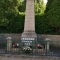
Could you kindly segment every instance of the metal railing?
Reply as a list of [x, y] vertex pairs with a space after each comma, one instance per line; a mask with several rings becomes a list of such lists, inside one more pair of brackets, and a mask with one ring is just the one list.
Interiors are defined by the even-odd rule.
[[[10, 50], [6, 48], [10, 46], [7, 46], [7, 41], [4, 41], [0, 42], [0, 54], [9, 54], [16, 55], [14, 54], [19, 55], [29, 55], [42, 56], [56, 56], [60, 57], [60, 42], [58, 41], [49, 41], [50, 45], [49, 43], [49, 51], [48, 51], [46, 46], [47, 44], [46, 45], [47, 41], [42, 41], [44, 42], [40, 41], [39, 43], [37, 42], [34, 44], [32, 40], [32, 45], [28, 46], [30, 45], [22, 45], [24, 44], [20, 42], [22, 41], [18, 40], [16, 41], [12, 41], [12, 46], [11, 44]], [[9, 43], [9, 42], [8, 41], [8, 43]], [[42, 42], [42, 43], [41, 44], [41, 42]]]

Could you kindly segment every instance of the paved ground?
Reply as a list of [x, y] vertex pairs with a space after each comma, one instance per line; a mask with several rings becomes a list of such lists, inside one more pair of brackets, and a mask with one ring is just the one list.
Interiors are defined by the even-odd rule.
[[44, 57], [46, 56], [42, 57], [44, 56], [39, 57], [33, 56], [34, 57], [30, 56], [0, 56], [0, 60], [60, 60], [60, 58], [58, 57]]

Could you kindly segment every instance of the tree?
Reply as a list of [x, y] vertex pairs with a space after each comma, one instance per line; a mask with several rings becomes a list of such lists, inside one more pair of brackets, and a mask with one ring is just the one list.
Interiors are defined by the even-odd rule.
[[44, 0], [35, 0], [35, 14], [44, 14], [44, 13], [46, 6], [44, 3]]
[[60, 10], [60, 0], [54, 0], [51, 4], [49, 11], [47, 13], [47, 19], [49, 22], [50, 27], [51, 25], [52, 31], [56, 33], [56, 32], [59, 33], [60, 33], [60, 12], [59, 14]]
[[16, 12], [17, 0], [1, 0], [0, 3], [0, 25], [3, 25], [4, 24], [5, 26], [5, 22], [7, 25], [8, 21], [7, 16], [11, 13], [12, 13]]
[[[16, 8], [18, 4], [18, 1], [16, 0], [1, 0], [0, 3], [0, 30], [6, 30], [8, 25], [10, 21], [8, 17], [7, 19], [8, 16], [16, 13]], [[12, 18], [11, 16], [10, 18]]]
[[45, 13], [47, 13], [50, 9], [51, 5], [54, 0], [48, 0], [46, 7]]
[[[45, 0], [35, 0], [34, 4], [35, 2], [35, 13], [38, 14], [44, 14], [46, 4], [45, 6], [44, 1]], [[18, 9], [20, 13], [23, 12], [25, 12], [26, 6], [26, 0], [20, 0], [19, 4]]]
[[20, 12], [21, 14], [21, 12], [25, 12], [26, 6], [26, 0], [20, 0], [19, 4], [18, 9]]

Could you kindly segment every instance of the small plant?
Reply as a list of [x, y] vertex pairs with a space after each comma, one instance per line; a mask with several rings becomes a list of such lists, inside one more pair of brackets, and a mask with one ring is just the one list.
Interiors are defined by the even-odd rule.
[[24, 52], [27, 53], [31, 53], [32, 52], [32, 48], [31, 48], [28, 46], [24, 46], [23, 49]]
[[13, 43], [12, 46], [14, 48], [18, 48], [19, 46], [19, 44], [17, 43]]

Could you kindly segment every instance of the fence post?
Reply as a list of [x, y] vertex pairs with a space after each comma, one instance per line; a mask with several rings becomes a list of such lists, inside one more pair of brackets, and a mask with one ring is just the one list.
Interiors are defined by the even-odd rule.
[[46, 43], [45, 47], [46, 51], [46, 57], [48, 53], [50, 49], [49, 50], [50, 40], [52, 39], [47, 38], [45, 39]]
[[7, 51], [11, 51], [12, 43], [11, 39], [13, 38], [10, 37], [5, 38], [7, 39]]

